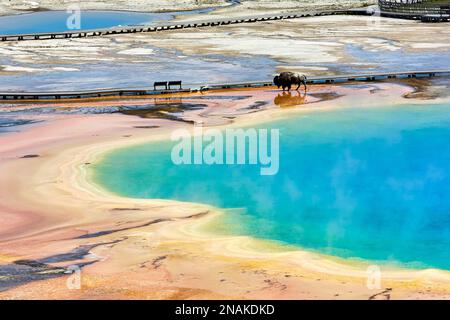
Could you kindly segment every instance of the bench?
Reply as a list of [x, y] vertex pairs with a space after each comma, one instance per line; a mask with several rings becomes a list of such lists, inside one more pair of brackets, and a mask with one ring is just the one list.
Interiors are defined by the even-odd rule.
[[168, 88], [168, 82], [154, 82], [154, 91], [155, 89], [156, 91], [157, 87], [162, 87], [163, 85], [166, 91]]
[[182, 88], [182, 81], [170, 81], [168, 84], [169, 90], [170, 90], [172, 86], [179, 86], [180, 91]]

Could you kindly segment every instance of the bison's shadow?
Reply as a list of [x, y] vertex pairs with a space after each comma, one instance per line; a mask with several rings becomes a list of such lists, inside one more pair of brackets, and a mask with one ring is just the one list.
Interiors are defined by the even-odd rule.
[[306, 103], [306, 96], [307, 96], [306, 92], [302, 94], [301, 93], [297, 91], [297, 95], [294, 95], [290, 92], [284, 92], [280, 93], [276, 96], [274, 100], [274, 104], [280, 107], [290, 107], [295, 106], [302, 105]]

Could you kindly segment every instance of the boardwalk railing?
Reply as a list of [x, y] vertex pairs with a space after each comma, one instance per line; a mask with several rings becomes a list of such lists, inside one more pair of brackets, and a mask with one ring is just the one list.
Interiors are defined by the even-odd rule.
[[[143, 96], [161, 94], [184, 93], [213, 90], [268, 87], [273, 86], [272, 81], [256, 81], [254, 82], [230, 83], [205, 85], [195, 84], [192, 88], [173, 90], [155, 90], [150, 87], [144, 88], [116, 88], [89, 90], [73, 91], [39, 92], [0, 92], [0, 101], [29, 100], [29, 101], [40, 100], [79, 99], [88, 99], [106, 97], [120, 97]], [[308, 79], [307, 84], [322, 84], [341, 83], [361, 81], [380, 81], [388, 79], [398, 79], [421, 78], [450, 76], [450, 70], [428, 70], [426, 71], [394, 72], [386, 73], [374, 73], [347, 75], [312, 77]]]
[[246, 23], [250, 23], [289, 19], [293, 19], [317, 16], [338, 15], [371, 15], [374, 13], [364, 8], [356, 9], [309, 12], [297, 12], [282, 14], [271, 14], [250, 16], [230, 18], [215, 19], [198, 21], [194, 21], [172, 22], [148, 25], [127, 26], [104, 29], [86, 30], [73, 30], [62, 32], [28, 34], [0, 35], [0, 41], [13, 41], [36, 40], [59, 39], [78, 38], [104, 36], [148, 32], [154, 32], [181, 29], [208, 27]]
[[450, 21], [450, 2], [446, 1], [433, 1], [411, 0], [404, 0], [400, 2], [393, 0], [379, 0], [379, 7], [382, 16], [389, 17], [395, 17], [409, 19], [416, 19], [424, 21], [441, 22]]

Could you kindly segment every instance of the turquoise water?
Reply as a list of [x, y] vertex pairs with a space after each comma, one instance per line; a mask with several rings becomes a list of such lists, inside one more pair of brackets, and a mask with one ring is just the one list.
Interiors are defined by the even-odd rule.
[[[154, 22], [171, 20], [175, 15], [179, 15], [208, 12], [214, 9], [212, 8], [201, 9], [188, 11], [172, 12], [151, 13], [120, 11], [108, 11], [84, 10], [80, 12], [80, 30], [86, 30], [107, 28], [119, 26], [140, 25]], [[27, 34], [70, 31], [67, 26], [67, 20], [72, 16], [73, 12], [59, 11], [44, 11], [25, 14], [0, 17], [0, 35]]]
[[372, 260], [414, 267], [435, 267], [450, 270], [450, 108], [450, 104], [438, 104], [371, 108], [352, 108], [295, 116], [291, 119], [260, 125], [261, 128], [280, 128], [280, 172], [274, 176], [260, 176], [258, 166], [196, 165], [174, 166], [170, 160], [171, 142], [159, 142], [114, 151], [95, 167], [95, 180], [114, 192], [130, 197], [147, 198], [164, 198], [205, 203], [228, 209], [218, 223], [225, 230], [273, 240], [340, 257]]

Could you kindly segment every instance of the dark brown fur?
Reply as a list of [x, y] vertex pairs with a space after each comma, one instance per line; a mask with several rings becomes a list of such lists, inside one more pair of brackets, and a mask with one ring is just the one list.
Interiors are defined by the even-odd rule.
[[297, 90], [299, 89], [302, 84], [305, 88], [305, 92], [307, 90], [307, 86], [306, 84], [307, 78], [305, 75], [301, 75], [290, 72], [283, 72], [279, 74], [281, 75], [275, 76], [275, 77], [273, 81], [275, 85], [279, 88], [282, 87], [284, 92], [287, 89], [289, 92], [292, 86], [293, 85], [297, 85], [296, 91]]

